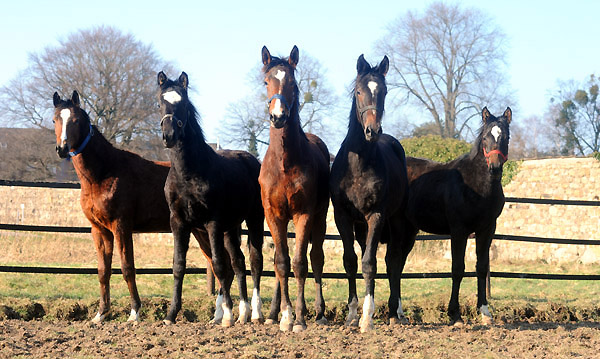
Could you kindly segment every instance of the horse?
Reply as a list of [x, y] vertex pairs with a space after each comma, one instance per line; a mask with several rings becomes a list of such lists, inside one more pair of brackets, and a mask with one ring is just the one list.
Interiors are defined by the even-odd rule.
[[[260, 294], [260, 278], [262, 273], [263, 259], [262, 255], [264, 215], [258, 181], [260, 162], [248, 152], [225, 150], [215, 151], [206, 143], [203, 132], [198, 122], [198, 113], [188, 97], [188, 75], [183, 71], [176, 81], [168, 79], [165, 73], [161, 71], [157, 75], [163, 144], [170, 152], [171, 165], [164, 188], [170, 211], [170, 224], [174, 239], [174, 254], [173, 265], [174, 287], [171, 306], [164, 322], [170, 324], [175, 322], [175, 318], [181, 307], [181, 295], [191, 228], [198, 227], [207, 233], [210, 243], [213, 271], [221, 284], [222, 308], [223, 312], [221, 325], [225, 327], [233, 325], [232, 301], [229, 290], [234, 277], [226, 270], [229, 260], [237, 278], [241, 297], [238, 322], [263, 321]], [[251, 270], [254, 284], [251, 313], [247, 295], [245, 265], [245, 258], [240, 248], [240, 223], [245, 220], [248, 231], [248, 243], [250, 254]]]
[[[381, 121], [384, 113], [384, 104], [387, 91], [385, 76], [389, 67], [389, 61], [386, 55], [377, 66], [373, 67], [361, 55], [357, 62], [357, 71], [347, 134], [332, 165], [330, 179], [330, 188], [336, 225], [342, 239], [344, 248], [344, 266], [349, 282], [348, 312], [346, 326], [359, 326], [362, 333], [373, 329], [375, 275], [377, 270], [376, 263], [376, 254], [379, 243], [387, 243], [386, 258], [387, 273], [390, 286], [390, 294], [388, 302], [390, 325], [405, 319], [400, 298], [400, 278], [408, 255], [414, 244], [414, 238], [407, 237], [404, 232], [406, 229], [404, 211], [408, 194], [408, 187], [404, 149], [394, 137], [382, 133]], [[361, 319], [357, 319], [358, 301], [356, 290], [357, 258], [354, 248], [354, 239], [360, 244], [362, 252], [362, 272], [366, 287], [366, 293]]]
[[465, 271], [464, 259], [468, 236], [474, 232], [476, 237], [477, 306], [484, 324], [488, 325], [492, 323], [492, 317], [489, 311], [486, 295], [486, 279], [489, 268], [489, 250], [496, 226], [496, 220], [501, 213], [505, 202], [501, 181], [503, 164], [507, 161], [509, 138], [509, 126], [512, 116], [512, 110], [508, 107], [501, 117], [494, 117], [485, 106], [482, 111], [483, 125], [470, 152], [454, 160], [444, 164], [424, 159], [408, 157], [407, 162], [409, 185], [409, 194], [406, 212], [412, 226], [411, 237], [415, 237], [418, 229], [435, 234], [449, 234], [451, 238], [452, 272], [452, 291], [448, 309], [448, 315], [454, 324], [460, 326], [463, 322], [461, 318], [458, 298], [460, 285]]
[[[304, 132], [300, 124], [299, 109], [299, 90], [294, 74], [299, 58], [298, 48], [294, 46], [288, 58], [279, 58], [271, 55], [265, 45], [262, 49], [263, 74], [267, 92], [270, 121], [270, 141], [262, 164], [259, 178], [262, 202], [265, 212], [265, 217], [275, 245], [275, 256], [274, 260], [277, 283], [268, 322], [276, 322], [281, 309], [280, 330], [300, 332], [306, 329], [305, 315], [307, 311], [304, 295], [305, 282], [308, 274], [308, 265], [307, 254], [309, 241], [312, 245], [310, 254], [316, 287], [315, 309], [317, 324], [326, 324], [327, 320], [324, 315], [325, 305], [322, 290], [322, 278], [324, 262], [323, 244], [326, 230], [326, 219], [329, 203], [329, 152], [324, 142], [314, 134]], [[290, 219], [294, 223], [296, 235], [293, 268], [298, 287], [295, 311], [295, 321], [293, 320], [288, 288], [288, 279], [290, 271], [290, 260], [287, 239], [287, 229]]]
[[[170, 232], [170, 214], [163, 190], [170, 166], [169, 162], [149, 161], [134, 153], [116, 148], [103, 136], [96, 126], [92, 125], [88, 114], [81, 106], [78, 92], [74, 90], [70, 99], [62, 100], [56, 91], [53, 96], [54, 112], [53, 120], [56, 138], [56, 152], [60, 158], [70, 158], [81, 184], [81, 207], [92, 227], [91, 231], [97, 253], [100, 290], [99, 310], [92, 320], [95, 324], [102, 322], [110, 311], [110, 282], [113, 251], [115, 239], [120, 257], [123, 276], [127, 283], [131, 298], [131, 311], [128, 321], [139, 321], [139, 311], [141, 304], [135, 280], [134, 251], [132, 237], [132, 232]], [[194, 234], [208, 259], [210, 272], [210, 247], [206, 236], [194, 229]]]

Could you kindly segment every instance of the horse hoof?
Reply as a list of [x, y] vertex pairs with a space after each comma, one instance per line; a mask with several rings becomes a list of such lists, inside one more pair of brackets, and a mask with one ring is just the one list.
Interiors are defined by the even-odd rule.
[[400, 325], [409, 324], [409, 319], [404, 316], [400, 316], [402, 317], [393, 317], [389, 318], [389, 325], [391, 326]]
[[316, 324], [321, 325], [326, 325], [328, 324], [328, 320], [324, 317], [322, 317], [316, 320]]
[[132, 310], [130, 315], [127, 321], [127, 322], [132, 323], [138, 324], [136, 323], [138, 323], [140, 319], [138, 313], [133, 310]]
[[230, 327], [234, 325], [234, 321], [232, 320], [223, 320], [222, 319], [221, 326], [225, 328]]
[[277, 323], [277, 321], [273, 319], [269, 318], [270, 319], [266, 319], [264, 323], [266, 324], [264, 325], [273, 325]]
[[305, 324], [297, 324], [293, 326], [293, 330], [291, 330], [295, 333], [300, 333], [306, 330], [306, 328], [307, 328]]
[[106, 317], [107, 313], [103, 314], [97, 313], [95, 317], [90, 321], [95, 324], [99, 324], [103, 322]]
[[348, 327], [357, 327], [359, 326], [359, 322], [358, 318], [356, 318], [354, 319], [348, 320], [345, 322], [345, 326]]
[[175, 322], [167, 319], [163, 320], [163, 323], [166, 325], [171, 325], [175, 324]]
[[482, 325], [488, 326], [493, 324], [493, 320], [492, 317], [487, 316], [483, 315], [482, 316]]
[[257, 324], [261, 324], [265, 323], [265, 322], [264, 318], [255, 318], [251, 319], [252, 323]]
[[452, 324], [452, 326], [456, 328], [460, 328], [464, 327], [464, 323], [462, 319], [459, 319], [455, 320]]
[[364, 333], [372, 331], [374, 328], [374, 327], [373, 323], [368, 323], [370, 324], [363, 325], [362, 324], [360, 329], [361, 333]]
[[289, 332], [293, 330], [293, 323], [289, 323], [281, 322], [280, 325], [280, 331], [285, 332]]

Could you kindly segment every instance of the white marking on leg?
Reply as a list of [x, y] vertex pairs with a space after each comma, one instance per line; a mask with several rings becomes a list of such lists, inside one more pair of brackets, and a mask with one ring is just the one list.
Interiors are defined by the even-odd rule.
[[221, 306], [223, 312], [223, 316], [221, 324], [224, 327], [228, 327], [232, 325], [233, 325], [233, 315], [232, 310], [228, 307], [226, 302], [223, 302]]
[[243, 324], [247, 323], [250, 319], [251, 312], [250, 305], [247, 301], [241, 300], [239, 306], [239, 316], [237, 322]]
[[133, 308], [130, 313], [130, 315], [127, 321], [130, 322], [138, 322], [139, 320], [139, 315]]
[[501, 134], [502, 132], [500, 128], [497, 125], [492, 128], [491, 133], [493, 136], [496, 142], [498, 142], [498, 138]]
[[369, 293], [365, 298], [363, 305], [363, 311], [360, 323], [361, 332], [365, 332], [373, 328], [373, 322], [372, 318], [374, 313], [375, 307], [374, 302], [374, 298]]
[[280, 330], [283, 331], [289, 331], [293, 328], [292, 327], [293, 314], [291, 309], [288, 305], [282, 312], [282, 317], [280, 323]]
[[217, 297], [215, 305], [215, 310], [214, 314], [213, 323], [218, 324], [222, 323], [223, 315], [223, 310], [222, 306], [223, 302], [223, 297], [220, 293]]
[[281, 82], [285, 77], [286, 75], [286, 72], [281, 70], [278, 70], [275, 76], [273, 76]]
[[348, 305], [348, 313], [346, 321], [346, 325], [352, 325], [353, 322], [357, 320], [358, 316], [358, 301], [356, 300], [352, 300]]
[[92, 322], [97, 324], [103, 322], [106, 316], [106, 314], [101, 314], [99, 311], [94, 318], [93, 317]]
[[169, 91], [163, 94], [163, 96], [164, 100], [174, 105], [181, 101], [182, 97], [175, 91]]
[[404, 311], [403, 313], [402, 303], [401, 299], [398, 299], [399, 303], [398, 304], [397, 315], [399, 319], [403, 317], [404, 317]]
[[283, 110], [282, 108], [280, 99], [275, 99], [275, 101], [273, 109], [271, 114], [276, 117], [281, 117], [283, 114]]
[[62, 119], [62, 124], [61, 141], [63, 141], [63, 142], [67, 140], [67, 136], [66, 131], [68, 120], [70, 118], [71, 114], [71, 110], [69, 109], [65, 109], [61, 110], [60, 115]]
[[367, 85], [371, 91], [373, 97], [375, 97], [375, 91], [377, 87], [378, 86], [376, 82], [372, 81], [369, 81]]
[[262, 303], [260, 295], [260, 294], [257, 287], [253, 290], [253, 294], [251, 302], [252, 309], [252, 313], [251, 320], [254, 321], [262, 321], [264, 318], [262, 312]]
[[482, 305], [480, 308], [480, 312], [482, 316], [483, 319], [487, 319], [484, 317], [491, 318], [492, 318], [492, 316], [489, 310], [488, 305]]

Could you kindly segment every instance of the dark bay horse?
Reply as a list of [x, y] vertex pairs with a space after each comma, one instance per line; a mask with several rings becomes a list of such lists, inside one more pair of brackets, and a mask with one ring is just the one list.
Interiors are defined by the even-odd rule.
[[413, 239], [419, 229], [430, 233], [451, 235], [452, 275], [452, 291], [448, 309], [449, 318], [456, 324], [462, 324], [458, 299], [459, 289], [465, 270], [464, 259], [468, 236], [474, 232], [476, 236], [476, 255], [477, 291], [478, 297], [477, 306], [484, 324], [491, 324], [492, 320], [486, 296], [486, 278], [489, 268], [489, 250], [496, 226], [496, 220], [501, 213], [505, 202], [501, 181], [503, 164], [507, 160], [509, 139], [509, 126], [512, 115], [511, 109], [507, 108], [501, 117], [494, 117], [485, 107], [482, 112], [483, 126], [470, 152], [450, 162], [443, 164], [424, 159], [407, 157], [407, 164], [410, 187], [406, 213], [414, 227], [411, 234]]
[[[233, 325], [232, 303], [230, 289], [233, 277], [227, 270], [229, 260], [237, 278], [241, 297], [238, 322], [244, 323], [250, 320], [263, 321], [259, 288], [263, 262], [262, 254], [264, 215], [258, 181], [260, 162], [248, 152], [223, 150], [216, 152], [206, 143], [195, 108], [188, 98], [188, 76], [184, 71], [176, 81], [171, 81], [161, 70], [157, 77], [159, 88], [159, 100], [162, 118], [160, 123], [163, 134], [163, 143], [170, 151], [171, 167], [164, 188], [170, 211], [170, 223], [174, 238], [174, 257], [173, 262], [174, 290], [172, 303], [164, 323], [173, 323], [181, 307], [181, 294], [186, 265], [186, 254], [188, 249], [190, 230], [197, 227], [206, 232], [210, 243], [213, 270], [221, 285], [223, 317], [221, 323], [224, 327]], [[245, 220], [249, 232], [248, 241], [254, 287], [251, 313], [247, 295], [245, 265], [245, 258], [240, 248], [240, 223]]]
[[[271, 56], [266, 46], [262, 48], [262, 59], [267, 91], [270, 120], [270, 142], [264, 158], [260, 173], [259, 180], [265, 216], [275, 244], [275, 270], [278, 282], [268, 321], [276, 321], [280, 309], [282, 314], [280, 330], [298, 332], [306, 329], [305, 315], [307, 311], [304, 296], [305, 283], [308, 273], [307, 253], [309, 241], [312, 245], [310, 255], [316, 286], [315, 306], [317, 323], [322, 324], [328, 323], [324, 315], [325, 305], [322, 292], [322, 277], [324, 261], [323, 245], [326, 229], [326, 219], [329, 202], [328, 180], [329, 176], [329, 152], [323, 141], [315, 135], [302, 131], [299, 115], [299, 91], [294, 73], [299, 57], [298, 47], [294, 46], [288, 59]], [[295, 321], [293, 320], [288, 288], [288, 278], [290, 271], [290, 262], [287, 233], [288, 224], [291, 219], [294, 224], [296, 233], [293, 269], [298, 286], [298, 292], [295, 310]]]
[[[130, 292], [132, 309], [128, 321], [138, 321], [141, 304], [136, 285], [132, 232], [170, 232], [169, 210], [164, 194], [164, 186], [170, 166], [169, 162], [156, 162], [147, 160], [134, 153], [116, 148], [105, 139], [96, 126], [91, 125], [89, 116], [81, 107], [78, 93], [74, 91], [70, 100], [62, 100], [58, 93], [54, 93], [53, 100], [55, 111], [53, 119], [56, 137], [56, 150], [60, 158], [70, 157], [81, 184], [81, 206], [92, 227], [92, 235], [96, 248], [98, 263], [98, 274], [101, 294], [98, 312], [92, 321], [99, 322], [104, 320], [110, 309], [110, 281], [114, 242], [120, 255], [122, 272]], [[210, 260], [210, 247], [206, 236], [194, 230], [195, 235], [202, 249]]]
[[[344, 245], [344, 265], [349, 281], [348, 315], [346, 325], [360, 325], [361, 331], [365, 332], [373, 328], [375, 274], [376, 275], [376, 254], [379, 242], [387, 243], [386, 262], [390, 286], [389, 309], [390, 323], [395, 323], [404, 318], [400, 298], [400, 278], [406, 259], [414, 243], [414, 239], [405, 235], [406, 230], [404, 212], [408, 191], [404, 148], [394, 137], [382, 133], [381, 121], [384, 111], [384, 102], [387, 91], [385, 77], [390, 63], [386, 55], [377, 67], [371, 67], [361, 54], [357, 62], [357, 74], [347, 134], [334, 161], [331, 171], [330, 188], [334, 210], [336, 224]], [[362, 248], [362, 270], [366, 288], [366, 293], [360, 324], [357, 317], [358, 301], [356, 290], [357, 256], [353, 247], [355, 238]]]

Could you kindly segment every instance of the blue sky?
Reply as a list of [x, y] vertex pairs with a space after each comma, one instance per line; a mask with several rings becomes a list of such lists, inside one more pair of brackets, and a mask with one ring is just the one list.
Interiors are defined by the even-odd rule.
[[[345, 89], [355, 75], [356, 58], [363, 53], [373, 65], [385, 55], [373, 51], [375, 42], [385, 34], [387, 25], [408, 10], [421, 10], [429, 3], [403, 0], [319, 1], [276, 2], [228, 1], [216, 2], [194, 1], [119, 1], [107, 0], [99, 2], [73, 1], [33, 1], [21, 0], [1, 4], [3, 19], [0, 23], [3, 47], [0, 63], [0, 87], [4, 85], [26, 67], [28, 53], [41, 51], [48, 46], [56, 45], [59, 39], [74, 31], [102, 24], [115, 26], [125, 32], [129, 32], [145, 43], [151, 43], [164, 59], [173, 61], [177, 68], [186, 71], [195, 90], [192, 99], [203, 116], [203, 127], [209, 141], [214, 142], [221, 135], [220, 126], [223, 122], [227, 105], [247, 94], [248, 73], [261, 61], [260, 51], [266, 44], [272, 54], [287, 56], [294, 44], [300, 48], [300, 62], [305, 51], [320, 61], [333, 88], [340, 96], [339, 112], [344, 119], [350, 104]], [[535, 1], [509, 0], [501, 1], [460, 1], [465, 6], [476, 7], [489, 14], [508, 37], [508, 80], [517, 100], [515, 104], [505, 104], [513, 109], [513, 117], [522, 124], [533, 115], [543, 116], [558, 79], [582, 81], [593, 73], [600, 74], [600, 28], [597, 21], [600, 11], [600, 1]], [[47, 103], [51, 107], [51, 93]]]

